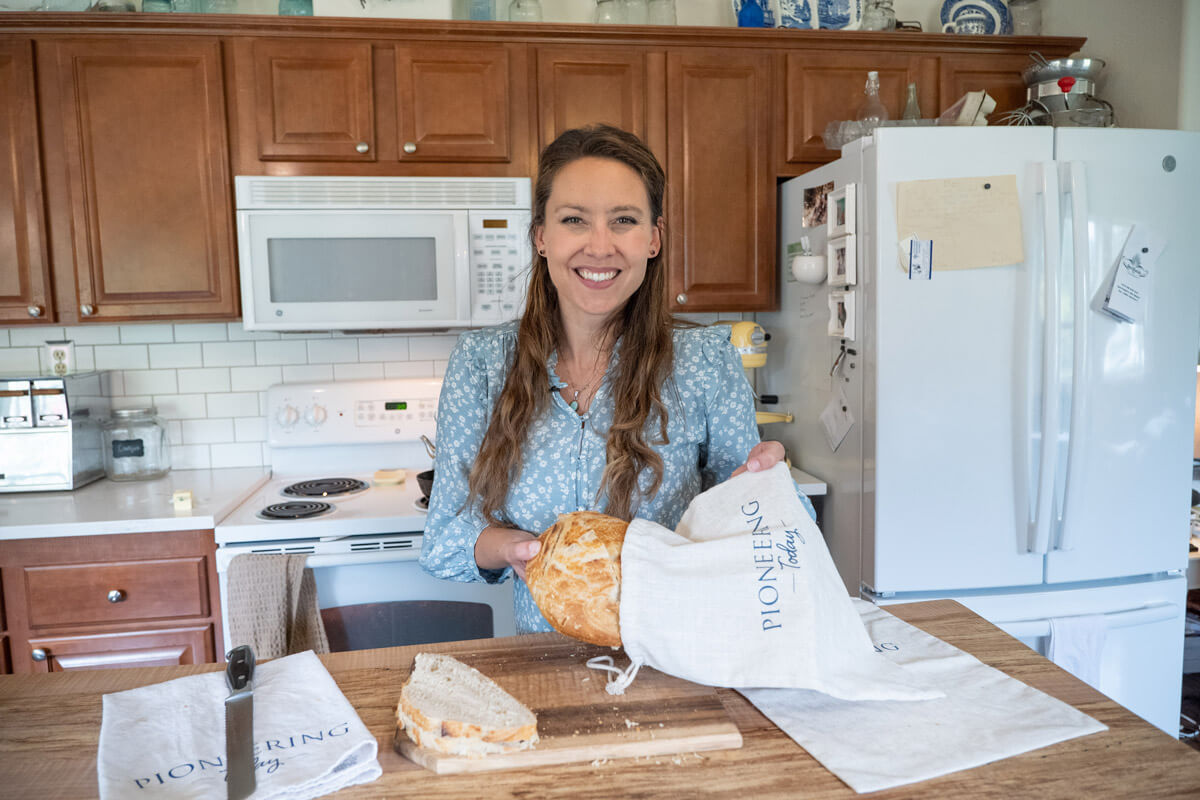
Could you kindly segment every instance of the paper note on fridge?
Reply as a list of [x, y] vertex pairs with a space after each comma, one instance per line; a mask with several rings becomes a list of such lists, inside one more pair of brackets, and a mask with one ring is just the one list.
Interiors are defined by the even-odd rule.
[[1120, 320], [1133, 323], [1141, 322], [1144, 318], [1146, 302], [1145, 298], [1149, 290], [1156, 261], [1165, 245], [1163, 238], [1144, 226], [1136, 226], [1130, 233], [1114, 268], [1112, 278], [1108, 285], [1102, 307], [1106, 312]]
[[[1009, 265], [1022, 262], [1024, 258], [1020, 211], [1015, 174], [979, 177], [898, 182], [896, 200], [897, 238], [932, 242], [932, 263], [928, 266], [935, 272]], [[908, 273], [911, 264], [902, 254], [899, 266]]]

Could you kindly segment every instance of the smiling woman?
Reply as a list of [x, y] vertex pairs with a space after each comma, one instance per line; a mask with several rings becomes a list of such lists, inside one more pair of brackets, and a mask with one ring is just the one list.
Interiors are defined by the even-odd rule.
[[783, 457], [782, 445], [758, 442], [752, 393], [726, 328], [702, 328], [674, 318], [667, 312], [663, 221], [664, 171], [649, 149], [632, 134], [604, 125], [564, 132], [541, 155], [534, 195], [530, 235], [534, 253], [525, 311], [519, 322], [463, 334], [448, 364], [439, 403], [435, 482], [423, 539], [422, 566], [434, 576], [463, 581], [501, 581], [514, 574], [520, 579], [515, 592], [517, 632], [550, 630], [524, 584], [525, 563], [539, 550], [535, 533], [548, 529], [560, 513], [589, 510], [626, 520], [638, 516], [673, 528], [690, 501], [701, 491], [743, 469], [768, 469]]

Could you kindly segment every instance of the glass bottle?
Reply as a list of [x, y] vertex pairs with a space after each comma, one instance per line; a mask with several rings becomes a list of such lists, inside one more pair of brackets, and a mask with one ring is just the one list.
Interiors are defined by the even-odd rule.
[[616, 0], [597, 0], [594, 18], [594, 22], [600, 24], [617, 24], [626, 22], [623, 6]]
[[677, 20], [675, 0], [648, 0], [648, 23], [654, 25], [675, 25]]
[[916, 83], [909, 83], [907, 87], [907, 96], [905, 105], [902, 114], [902, 119], [907, 120], [919, 120], [921, 117], [921, 112], [918, 101], [917, 88]]
[[1040, 35], [1042, 31], [1042, 12], [1040, 0], [1009, 0], [1009, 12], [1011, 19], [1012, 31], [1013, 35]]
[[114, 409], [111, 418], [104, 421], [102, 427], [103, 454], [105, 471], [109, 479], [115, 481], [149, 480], [165, 476], [170, 468], [170, 453], [165, 424], [157, 415], [154, 407]]
[[883, 122], [889, 119], [888, 111], [879, 97], [879, 79], [877, 71], [869, 71], [864, 91], [865, 99], [857, 108], [856, 119], [861, 123], [862, 135], [869, 135]]
[[509, 6], [509, 20], [523, 22], [539, 22], [543, 20], [540, 0], [512, 0]]

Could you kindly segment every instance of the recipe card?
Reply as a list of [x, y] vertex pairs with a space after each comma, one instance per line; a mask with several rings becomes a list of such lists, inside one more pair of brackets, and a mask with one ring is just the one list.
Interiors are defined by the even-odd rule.
[[[973, 269], [1014, 264], [1024, 261], [1024, 253], [1016, 175], [993, 176], [901, 182], [897, 184], [896, 208], [897, 222], [897, 239], [931, 243], [929, 247], [930, 255], [935, 254], [937, 270]], [[911, 260], [902, 256], [898, 263], [905, 272], [910, 272]], [[931, 259], [924, 276], [936, 266]]]

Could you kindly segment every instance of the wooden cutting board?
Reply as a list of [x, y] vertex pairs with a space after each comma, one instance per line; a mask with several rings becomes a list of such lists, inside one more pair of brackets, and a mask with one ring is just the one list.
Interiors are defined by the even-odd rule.
[[[534, 647], [514, 645], [506, 649], [452, 653], [456, 658], [482, 672], [531, 709], [538, 717], [539, 742], [530, 750], [477, 758], [446, 755], [418, 747], [398, 728], [394, 743], [395, 749], [410, 760], [438, 774], [487, 771], [618, 758], [657, 756], [742, 747], [742, 736], [713, 688], [692, 683], [643, 667], [623, 695], [610, 695], [604, 690], [608, 674], [587, 668], [586, 661], [597, 655], [611, 655], [619, 668], [629, 664], [625, 653], [564, 638], [562, 642]], [[429, 645], [424, 652], [440, 652], [437, 645]]]

